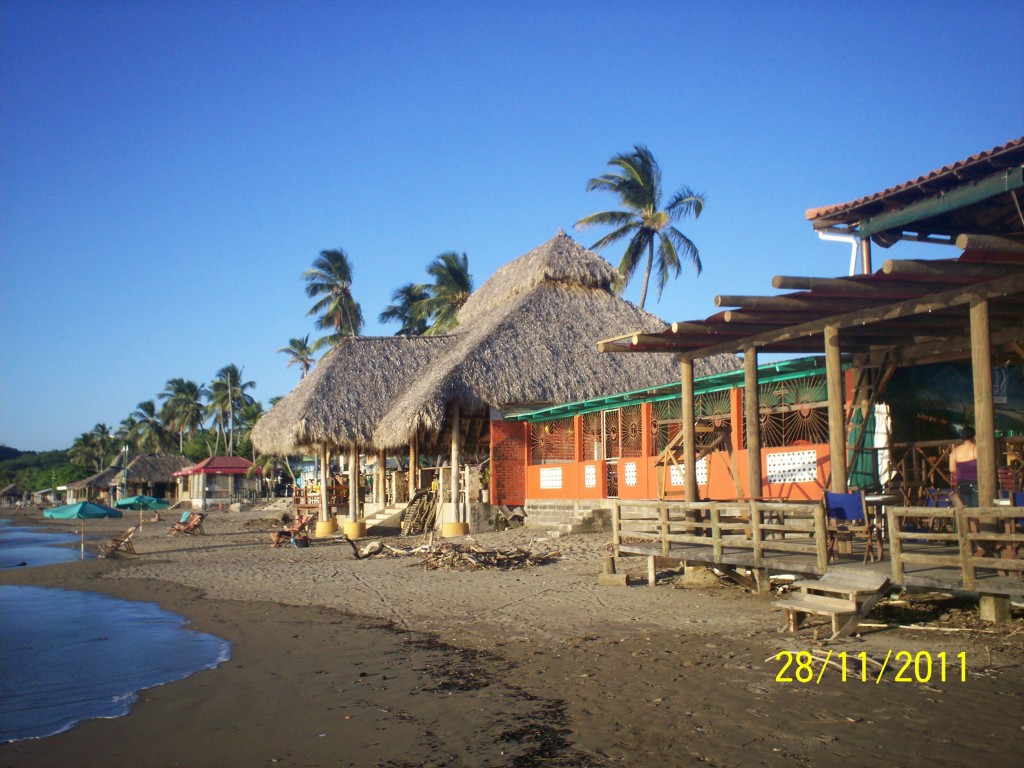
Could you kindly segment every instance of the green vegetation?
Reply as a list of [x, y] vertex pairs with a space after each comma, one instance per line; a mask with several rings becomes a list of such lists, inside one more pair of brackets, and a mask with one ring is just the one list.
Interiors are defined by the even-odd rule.
[[0, 446], [0, 488], [15, 482], [25, 490], [32, 492], [65, 484], [88, 476], [91, 472], [85, 468], [72, 465], [69, 460], [68, 452], [59, 450], [40, 452], [28, 451], [24, 452], [5, 446]]
[[358, 336], [363, 323], [362, 310], [351, 294], [352, 270], [347, 254], [340, 249], [322, 251], [311, 269], [302, 274], [306, 282], [306, 295], [317, 300], [306, 315], [316, 317], [316, 327], [321, 330], [329, 330], [333, 332], [313, 343], [313, 350], [334, 346], [345, 336]]
[[458, 325], [457, 314], [473, 292], [473, 278], [469, 271], [467, 253], [446, 252], [435, 258], [427, 267], [427, 274], [434, 279], [432, 283], [418, 284], [409, 283], [396, 290], [392, 295], [392, 303], [378, 316], [381, 323], [398, 321], [402, 326], [395, 335], [444, 335]]

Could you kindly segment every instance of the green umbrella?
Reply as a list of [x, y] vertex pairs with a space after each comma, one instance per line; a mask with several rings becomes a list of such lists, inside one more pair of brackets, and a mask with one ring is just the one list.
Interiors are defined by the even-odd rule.
[[120, 499], [115, 502], [114, 506], [119, 509], [142, 510], [152, 511], [165, 509], [171, 504], [166, 500], [144, 495], [138, 495]]
[[124, 514], [119, 510], [86, 501], [63, 506], [44, 511], [44, 517], [56, 519], [82, 519], [81, 536], [81, 556], [84, 560], [84, 521], [88, 518], [121, 518]]

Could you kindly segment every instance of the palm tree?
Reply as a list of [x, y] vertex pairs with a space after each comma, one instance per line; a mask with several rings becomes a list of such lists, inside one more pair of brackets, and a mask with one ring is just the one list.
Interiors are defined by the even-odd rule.
[[161, 420], [153, 400], [148, 400], [139, 403], [135, 410], [129, 417], [135, 421], [132, 435], [136, 449], [142, 452], [159, 453], [167, 443], [167, 435], [165, 427]]
[[254, 446], [251, 443], [251, 434], [252, 430], [259, 419], [264, 413], [263, 404], [257, 401], [253, 401], [240, 406], [238, 414], [238, 428], [241, 434], [238, 442], [241, 444], [248, 439], [250, 443], [253, 464], [256, 462], [256, 454]]
[[429, 285], [409, 283], [393, 291], [392, 297], [393, 304], [388, 305], [379, 316], [379, 322], [384, 323], [396, 321], [400, 323], [401, 327], [394, 335], [420, 336], [425, 334], [427, 330], [427, 318], [423, 316], [423, 302], [430, 298]]
[[347, 254], [341, 249], [322, 251], [311, 269], [303, 273], [308, 297], [318, 299], [306, 315], [317, 316], [316, 327], [322, 330], [330, 329], [333, 333], [319, 339], [313, 345], [314, 350], [335, 345], [346, 335], [357, 336], [361, 330], [363, 319], [361, 308], [351, 294], [352, 272]]
[[468, 268], [468, 258], [465, 253], [447, 252], [438, 256], [427, 268], [428, 274], [435, 279], [432, 285], [426, 286], [430, 296], [417, 304], [423, 318], [428, 321], [429, 326], [424, 335], [442, 335], [458, 325], [457, 313], [468, 299], [473, 290], [473, 280]]
[[[594, 251], [625, 238], [630, 238], [618, 269], [623, 279], [622, 289], [628, 284], [641, 260], [646, 255], [645, 269], [639, 307], [644, 307], [652, 267], [657, 273], [659, 299], [670, 276], [678, 277], [681, 269], [680, 256], [693, 263], [699, 276], [702, 268], [698, 250], [694, 243], [672, 224], [691, 214], [697, 219], [703, 209], [704, 197], [685, 186], [680, 187], [665, 208], [661, 209], [661, 171], [655, 159], [647, 147], [635, 144], [633, 153], [615, 155], [608, 164], [618, 169], [589, 180], [586, 189], [608, 191], [617, 195], [626, 210], [596, 213], [576, 221], [578, 231], [593, 226], [607, 225], [616, 228], [591, 246]], [[658, 245], [655, 259], [655, 241]]]
[[203, 385], [181, 378], [171, 378], [167, 383], [163, 392], [159, 393], [158, 398], [165, 401], [160, 415], [165, 425], [179, 434], [179, 451], [183, 453], [185, 436], [195, 431], [204, 429], [205, 411], [202, 400], [207, 395]]
[[98, 466], [100, 470], [108, 466], [107, 454], [110, 454], [112, 460], [114, 452], [114, 437], [111, 428], [104, 423], [99, 423], [94, 426], [92, 431], [95, 441], [96, 448], [98, 453]]
[[305, 377], [315, 362], [314, 351], [309, 343], [309, 334], [302, 338], [293, 338], [289, 340], [289, 345], [276, 351], [289, 355], [289, 359], [287, 363], [289, 367], [297, 363], [300, 367], [300, 380]]
[[101, 472], [104, 467], [102, 454], [94, 430], [82, 434], [76, 438], [68, 452], [70, 464]]
[[246, 394], [246, 390], [255, 388], [254, 381], [242, 382], [243, 369], [231, 363], [219, 371], [210, 385], [208, 411], [213, 414], [218, 426], [219, 434], [224, 434], [228, 455], [233, 455], [234, 441], [234, 423], [235, 415], [242, 406], [255, 402], [251, 395]]

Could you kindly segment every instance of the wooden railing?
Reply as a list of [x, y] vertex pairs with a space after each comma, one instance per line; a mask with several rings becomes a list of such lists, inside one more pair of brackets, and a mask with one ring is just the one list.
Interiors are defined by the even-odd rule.
[[827, 547], [825, 514], [821, 503], [802, 503], [755, 500], [690, 502], [618, 500], [612, 505], [614, 554], [639, 554], [631, 546], [622, 542], [623, 538], [640, 539], [647, 548], [660, 551], [645, 553], [673, 557], [673, 544], [694, 544], [712, 548], [712, 563], [730, 564], [724, 551], [725, 547], [751, 550], [753, 567], [764, 567], [765, 552], [786, 552], [812, 556], [816, 571], [823, 574], [827, 567]]
[[[1020, 544], [1024, 544], [1024, 533], [1018, 533], [1019, 521], [1024, 519], [1024, 507], [997, 506], [977, 508], [954, 507], [937, 509], [932, 507], [887, 507], [887, 522], [894, 583], [903, 584], [906, 565], [922, 565], [928, 567], [953, 567], [959, 569], [963, 588], [973, 591], [985, 591], [979, 584], [977, 569], [990, 569], [1005, 575], [1012, 572], [1024, 575], [1024, 560], [1019, 557]], [[905, 543], [954, 543], [956, 548], [936, 547], [934, 552], [918, 548], [911, 552], [905, 551]], [[904, 520], [919, 521], [926, 530], [902, 530]]]

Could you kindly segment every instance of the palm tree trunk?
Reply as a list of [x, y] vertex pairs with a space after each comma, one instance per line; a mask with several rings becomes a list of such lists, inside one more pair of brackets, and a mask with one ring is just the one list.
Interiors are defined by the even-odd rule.
[[649, 242], [648, 255], [639, 302], [639, 307], [641, 310], [644, 308], [649, 279], [651, 274], [653, 262], [653, 239]]

